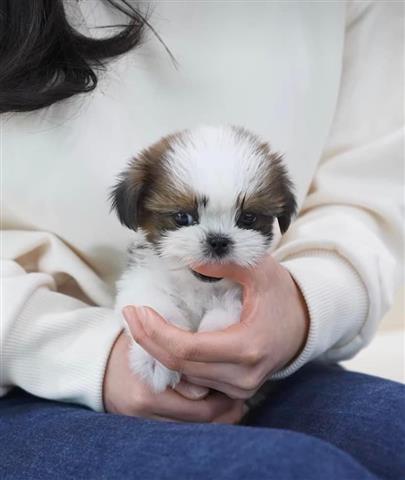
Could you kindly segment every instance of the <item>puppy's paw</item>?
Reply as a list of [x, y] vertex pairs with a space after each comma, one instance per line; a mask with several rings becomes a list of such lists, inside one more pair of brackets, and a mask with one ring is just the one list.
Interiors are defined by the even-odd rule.
[[130, 361], [130, 366], [131, 370], [150, 386], [153, 391], [157, 393], [164, 391], [168, 387], [174, 387], [180, 380], [180, 373], [170, 370], [155, 359], [141, 347], [134, 342], [131, 347], [129, 359]]
[[213, 331], [226, 329], [229, 326], [239, 322], [242, 308], [240, 289], [233, 289], [225, 292], [225, 294], [221, 297], [216, 297], [210, 307], [201, 320], [198, 331]]
[[208, 311], [203, 317], [200, 323], [198, 330], [200, 332], [205, 332], [221, 330], [225, 329], [231, 325], [239, 322], [239, 316], [238, 312], [232, 311], [228, 311], [221, 308], [215, 308]]

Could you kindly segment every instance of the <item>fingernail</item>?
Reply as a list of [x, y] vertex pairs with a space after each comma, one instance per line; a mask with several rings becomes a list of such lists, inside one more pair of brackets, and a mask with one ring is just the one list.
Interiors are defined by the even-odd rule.
[[123, 308], [122, 313], [124, 317], [127, 321], [131, 321], [135, 319], [138, 315], [137, 314], [137, 310], [135, 307], [131, 306], [127, 306]]
[[187, 385], [187, 389], [190, 396], [191, 396], [195, 399], [201, 399], [205, 397], [209, 392], [208, 388], [196, 385], [189, 385], [191, 384]]
[[147, 307], [141, 306], [135, 306], [131, 305], [124, 308], [123, 311], [124, 318], [130, 323], [138, 319], [138, 324], [140, 323], [141, 327], [147, 335], [151, 335], [151, 329], [150, 320], [153, 319], [150, 312]]
[[146, 307], [140, 306], [126, 306], [123, 310], [123, 314], [125, 319], [128, 321], [133, 321], [137, 319], [142, 325], [144, 328], [147, 323], [149, 323], [147, 321], [150, 316], [150, 314]]

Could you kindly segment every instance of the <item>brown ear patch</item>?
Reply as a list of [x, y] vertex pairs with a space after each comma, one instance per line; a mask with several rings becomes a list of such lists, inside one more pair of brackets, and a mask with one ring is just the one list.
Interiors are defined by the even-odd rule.
[[178, 228], [173, 219], [173, 214], [179, 211], [194, 212], [197, 207], [197, 200], [194, 194], [184, 185], [178, 183], [174, 184], [173, 178], [170, 174], [167, 159], [168, 154], [173, 150], [173, 143], [183, 141], [184, 132], [167, 136], [143, 151], [131, 161], [127, 169], [120, 175], [119, 180], [111, 192], [112, 208], [115, 209], [121, 222], [128, 227], [135, 230], [140, 227], [145, 230], [150, 241], [155, 241], [164, 231]]
[[[184, 131], [163, 138], [142, 152], [130, 162], [129, 166], [120, 176], [110, 195], [112, 206], [116, 211], [121, 223], [134, 230], [141, 227], [145, 230], [150, 241], [156, 241], [165, 231], [179, 228], [174, 220], [174, 214], [181, 211], [192, 214], [196, 218], [199, 205], [207, 206], [208, 197], [197, 198], [192, 189], [178, 178], [173, 177], [168, 159], [177, 143], [187, 143], [189, 131]], [[280, 155], [271, 151], [269, 145], [242, 127], [233, 127], [236, 142], [249, 142], [254, 148], [263, 163], [260, 168], [261, 176], [259, 183], [253, 194], [243, 198], [243, 205], [237, 205], [239, 210], [255, 212], [259, 214], [258, 229], [270, 239], [272, 231], [272, 217], [277, 217], [280, 225], [280, 230], [285, 233], [296, 210], [296, 205], [292, 184]]]
[[258, 187], [254, 194], [246, 198], [243, 206], [244, 210], [257, 212], [272, 217], [277, 217], [282, 234], [288, 229], [292, 217], [296, 211], [296, 203], [293, 191], [293, 185], [283, 164], [281, 155], [273, 153], [269, 153], [265, 159], [266, 164], [262, 168], [264, 174]]
[[247, 197], [243, 197], [243, 211], [249, 211], [256, 212], [262, 216], [262, 223], [259, 219], [258, 225], [263, 233], [269, 235], [269, 230], [268, 228], [269, 220], [266, 221], [266, 217], [277, 217], [280, 227], [281, 232], [284, 233], [288, 228], [290, 224], [292, 216], [296, 213], [296, 204], [293, 184], [289, 177], [287, 170], [283, 163], [283, 159], [282, 155], [271, 151], [269, 144], [264, 142], [247, 130], [241, 127], [232, 127], [235, 132], [237, 137], [249, 142], [254, 146], [256, 151], [262, 158], [263, 164], [260, 169], [262, 176], [256, 191], [251, 195]]

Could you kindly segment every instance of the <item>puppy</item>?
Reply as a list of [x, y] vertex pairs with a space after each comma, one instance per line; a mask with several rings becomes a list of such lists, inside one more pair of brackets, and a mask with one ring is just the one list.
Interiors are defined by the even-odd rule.
[[[112, 206], [122, 224], [137, 232], [129, 250], [128, 267], [117, 283], [116, 313], [121, 316], [123, 306], [134, 304], [151, 307], [168, 321], [183, 329], [191, 331], [206, 331], [221, 330], [239, 321], [241, 310], [241, 287], [226, 279], [208, 277], [193, 271], [193, 265], [212, 262], [229, 262], [252, 267], [267, 253], [273, 237], [273, 224], [277, 220], [282, 233], [286, 231], [296, 208], [292, 185], [280, 155], [271, 151], [269, 146], [252, 133], [240, 127], [203, 127], [193, 130], [185, 130], [165, 137], [140, 153], [120, 176], [111, 193]], [[145, 380], [155, 392], [159, 392], [176, 385], [180, 379], [180, 374], [166, 368], [134, 342], [130, 354], [130, 368]]]

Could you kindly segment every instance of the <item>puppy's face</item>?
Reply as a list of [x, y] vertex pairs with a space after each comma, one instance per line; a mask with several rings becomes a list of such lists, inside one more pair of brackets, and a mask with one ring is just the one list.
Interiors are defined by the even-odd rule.
[[[204, 127], [193, 131], [184, 131], [164, 138], [141, 153], [121, 176], [111, 195], [113, 204], [122, 223], [135, 230], [141, 228], [156, 247], [158, 254], [180, 267], [187, 267], [194, 263], [231, 262], [246, 266], [255, 264], [266, 253], [272, 238], [273, 223], [277, 218], [282, 232], [287, 229], [296, 206], [291, 184], [279, 155], [271, 152], [268, 146], [244, 129], [235, 127]], [[211, 280], [207, 277], [198, 277], [202, 280]]]

